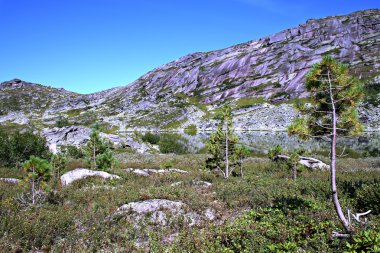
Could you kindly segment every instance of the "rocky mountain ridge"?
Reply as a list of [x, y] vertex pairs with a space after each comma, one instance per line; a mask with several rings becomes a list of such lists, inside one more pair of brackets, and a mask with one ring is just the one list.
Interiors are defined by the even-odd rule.
[[312, 19], [296, 27], [256, 40], [223, 49], [205, 53], [200, 52], [190, 54], [150, 71], [131, 84], [91, 94], [85, 95], [26, 82], [17, 79], [0, 83], [0, 124], [11, 128], [28, 127], [46, 132], [54, 127], [77, 126], [90, 126], [97, 121], [107, 134], [121, 134], [126, 131], [143, 130], [183, 129], [193, 124], [200, 130], [213, 130], [217, 122], [213, 118], [214, 111], [226, 101], [234, 106], [234, 125], [239, 130], [273, 130], [282, 131], [298, 114], [293, 108], [292, 104], [296, 98], [307, 99], [308, 94], [303, 87], [305, 75], [312, 65], [328, 54], [350, 65], [351, 72], [363, 80], [371, 91], [367, 94], [370, 98], [360, 107], [360, 115], [369, 131], [380, 131], [380, 84], [380, 9], [373, 9], [353, 13], [348, 15], [328, 17], [321, 19]]

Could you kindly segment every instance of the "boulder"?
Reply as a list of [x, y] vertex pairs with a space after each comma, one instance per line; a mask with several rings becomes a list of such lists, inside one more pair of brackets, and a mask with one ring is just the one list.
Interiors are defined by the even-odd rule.
[[192, 186], [196, 188], [208, 188], [212, 187], [212, 183], [207, 182], [205, 181], [197, 180], [193, 180], [191, 183]]
[[[321, 170], [330, 169], [330, 166], [319, 160], [314, 158], [308, 157], [300, 156], [300, 159], [298, 163], [308, 168], [313, 169], [319, 169]], [[286, 155], [278, 155], [273, 159], [276, 160], [286, 160], [290, 159], [290, 157]]]
[[21, 180], [14, 178], [0, 178], [0, 181], [12, 184], [18, 184]]
[[[45, 128], [40, 134], [45, 137], [50, 147], [55, 147], [56, 150], [58, 146], [67, 145], [80, 146], [85, 144], [90, 139], [91, 129], [87, 127], [81, 126], [68, 126], [60, 128], [56, 127], [52, 128]], [[150, 149], [146, 144], [138, 142], [131, 137], [130, 136], [122, 137], [118, 135], [101, 133], [100, 134], [101, 137], [110, 141], [114, 146], [119, 147], [129, 147], [135, 150], [140, 153], [143, 153]]]
[[77, 168], [77, 169], [70, 171], [66, 173], [61, 176], [61, 182], [62, 186], [65, 186], [77, 180], [78, 180], [93, 176], [98, 176], [103, 178], [104, 179], [118, 179], [121, 177], [102, 171], [97, 171], [81, 168]]
[[135, 228], [139, 226], [138, 223], [142, 220], [147, 219], [151, 223], [164, 226], [168, 225], [170, 222], [174, 222], [179, 219], [183, 219], [188, 222], [190, 226], [198, 224], [205, 220], [215, 220], [215, 211], [212, 209], [207, 209], [204, 213], [200, 214], [189, 210], [188, 206], [184, 203], [180, 201], [174, 201], [163, 199], [151, 199], [146, 201], [133, 202], [125, 204], [118, 208], [115, 215], [120, 216], [128, 214], [128, 218], [135, 224]]
[[125, 171], [137, 174], [137, 175], [146, 176], [146, 177], [151, 175], [154, 174], [162, 174], [179, 173], [184, 173], [182, 174], [188, 173], [187, 171], [183, 170], [170, 168], [168, 169], [142, 169], [126, 168]]

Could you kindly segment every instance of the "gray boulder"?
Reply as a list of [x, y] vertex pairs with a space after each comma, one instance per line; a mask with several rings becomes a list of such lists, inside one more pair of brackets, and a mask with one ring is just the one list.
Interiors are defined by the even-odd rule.
[[77, 168], [77, 169], [70, 171], [66, 173], [61, 176], [61, 182], [62, 186], [65, 186], [77, 180], [78, 180], [93, 176], [98, 176], [103, 178], [104, 179], [118, 179], [121, 177], [102, 171], [97, 171], [81, 168]]
[[0, 181], [12, 184], [18, 184], [21, 180], [14, 178], [0, 178]]
[[137, 175], [146, 176], [146, 177], [155, 174], [165, 174], [176, 173], [180, 173], [184, 174], [188, 173], [187, 171], [178, 169], [171, 168], [167, 169], [142, 169], [127, 168], [125, 171], [137, 174]]
[[[323, 162], [317, 159], [309, 157], [299, 156], [300, 159], [298, 163], [310, 169], [315, 169], [326, 170], [330, 169], [330, 166]], [[290, 157], [286, 155], [278, 155], [273, 159], [276, 160], [286, 160], [290, 159]]]
[[133, 202], [123, 205], [117, 209], [117, 211], [115, 215], [119, 216], [128, 214], [129, 219], [130, 219], [135, 223], [135, 227], [139, 227], [138, 226], [139, 221], [148, 219], [148, 222], [159, 225], [165, 226], [180, 219], [187, 221], [190, 226], [202, 223], [202, 221], [215, 219], [215, 212], [211, 209], [207, 209], [204, 213], [200, 214], [192, 211], [189, 211], [189, 207], [184, 203], [180, 201], [174, 201], [163, 199], [151, 199], [146, 201]]
[[[51, 146], [56, 146], [56, 147], [69, 145], [80, 146], [85, 144], [90, 139], [91, 129], [87, 127], [81, 126], [66, 126], [68, 127], [57, 128], [59, 127], [49, 128], [45, 128], [41, 133], [42, 136], [46, 137], [47, 143]], [[114, 146], [119, 147], [130, 147], [140, 153], [144, 153], [150, 149], [146, 144], [137, 142], [131, 136], [122, 137], [118, 135], [100, 133], [101, 137], [110, 141]]]

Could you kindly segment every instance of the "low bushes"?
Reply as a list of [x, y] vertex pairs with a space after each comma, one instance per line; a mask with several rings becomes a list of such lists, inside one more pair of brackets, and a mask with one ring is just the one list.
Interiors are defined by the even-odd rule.
[[7, 133], [0, 131], [0, 166], [7, 167], [13, 167], [20, 166], [22, 163], [30, 158], [30, 156], [35, 156], [46, 159], [50, 159], [50, 152], [48, 147], [46, 143], [46, 139], [40, 135], [30, 132], [20, 133], [22, 132], [11, 133]]

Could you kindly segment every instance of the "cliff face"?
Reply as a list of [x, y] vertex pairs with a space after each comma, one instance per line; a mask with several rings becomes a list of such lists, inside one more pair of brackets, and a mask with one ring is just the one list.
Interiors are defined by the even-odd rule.
[[332, 17], [316, 20], [309, 20], [295, 28], [289, 29], [267, 37], [221, 50], [205, 53], [197, 53], [191, 54], [154, 70], [141, 78], [134, 83], [134, 88], [144, 88], [153, 96], [166, 95], [163, 91], [177, 93], [182, 92], [189, 95], [200, 95], [208, 103], [231, 97], [244, 97], [261, 96], [269, 99], [276, 92], [287, 92], [289, 97], [305, 96], [303, 85], [305, 76], [311, 65], [319, 61], [323, 55], [330, 54], [339, 60], [350, 64], [354, 73], [365, 79], [376, 77], [380, 63], [379, 53], [380, 43], [380, 13], [378, 9], [369, 11], [357, 12], [346, 16]]
[[58, 119], [67, 118], [70, 124], [87, 125], [97, 121], [113, 131], [138, 128], [176, 128], [194, 124], [203, 129], [212, 129], [215, 123], [212, 119], [212, 111], [223, 102], [228, 101], [235, 104], [236, 126], [245, 129], [283, 130], [286, 126], [297, 114], [288, 103], [294, 98], [308, 96], [303, 87], [305, 75], [313, 64], [319, 61], [323, 55], [331, 55], [341, 61], [349, 64], [353, 74], [359, 77], [377, 93], [371, 95], [371, 103], [364, 104], [361, 110], [362, 117], [367, 124], [367, 129], [375, 130], [380, 128], [377, 91], [379, 93], [380, 71], [380, 9], [357, 12], [343, 16], [328, 17], [321, 19], [312, 19], [296, 27], [259, 39], [220, 50], [204, 53], [193, 53], [152, 70], [131, 84], [88, 95], [83, 95], [14, 80], [0, 84], [1, 113], [0, 122], [9, 122], [22, 123], [31, 122], [38, 127], [53, 126]]

